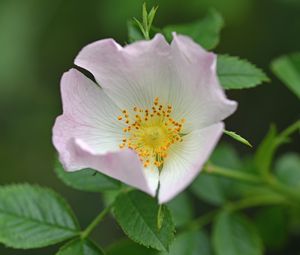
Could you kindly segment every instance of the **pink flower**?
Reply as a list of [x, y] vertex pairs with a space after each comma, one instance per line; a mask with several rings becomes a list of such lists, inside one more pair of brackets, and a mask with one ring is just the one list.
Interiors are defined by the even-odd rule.
[[159, 185], [158, 198], [160, 203], [167, 202], [188, 186], [201, 170], [223, 132], [224, 125], [222, 120], [234, 112], [236, 108], [236, 102], [228, 100], [219, 84], [216, 72], [216, 55], [207, 52], [188, 37], [174, 34], [173, 42], [169, 45], [161, 34], [157, 34], [151, 41], [141, 41], [122, 47], [111, 39], [100, 40], [84, 47], [75, 60], [75, 64], [91, 72], [94, 76], [97, 84], [75, 69], [71, 69], [63, 75], [61, 82], [61, 90], [63, 106], [63, 114], [57, 118], [53, 130], [53, 143], [59, 153], [60, 159], [67, 171], [73, 171], [89, 167], [155, 196]]

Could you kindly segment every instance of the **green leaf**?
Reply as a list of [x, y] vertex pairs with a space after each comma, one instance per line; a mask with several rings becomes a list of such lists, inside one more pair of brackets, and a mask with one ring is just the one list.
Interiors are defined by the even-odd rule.
[[276, 161], [275, 166], [275, 172], [277, 176], [280, 181], [288, 186], [293, 187], [299, 190], [300, 192], [300, 155], [295, 153], [289, 153], [282, 156]]
[[163, 28], [163, 32], [168, 40], [171, 41], [172, 39], [172, 33], [174, 32], [185, 35], [189, 36], [192, 38], [203, 47], [209, 50], [213, 49], [218, 45], [220, 38], [220, 32], [224, 25], [223, 17], [215, 10], [210, 10], [204, 18], [195, 22], [189, 24], [179, 25], [171, 25]]
[[68, 243], [62, 247], [56, 255], [104, 255], [103, 251], [99, 248], [93, 243], [91, 241], [87, 240], [76, 239]]
[[140, 27], [138, 27], [136, 21], [129, 21], [127, 22], [128, 38], [130, 43], [141, 40], [145, 39], [144, 38], [143, 34], [141, 32]]
[[218, 55], [217, 66], [217, 72], [220, 82], [224, 89], [240, 89], [251, 88], [256, 86], [264, 82], [269, 82], [270, 80], [262, 70], [258, 68], [247, 60], [243, 60], [236, 57], [225, 55]]
[[286, 86], [300, 99], [300, 52], [299, 52], [292, 54], [283, 56], [275, 60], [271, 63], [271, 69]]
[[148, 14], [146, 6], [146, 2], [144, 2], [142, 9], [142, 15], [143, 27], [145, 30], [146, 31], [148, 30], [149, 32], [148, 25]]
[[242, 143], [250, 147], [252, 147], [252, 145], [244, 138], [232, 131], [230, 131], [224, 130], [224, 133], [229, 136], [241, 143]]
[[[233, 180], [227, 179], [220, 176], [216, 176], [205, 173], [201, 173], [194, 181], [191, 186], [191, 190], [197, 197], [214, 205], [222, 205], [227, 201], [232, 198], [236, 198], [238, 192], [235, 190], [236, 186]], [[216, 165], [228, 168], [238, 169], [242, 169], [242, 163], [239, 156], [236, 152], [233, 147], [227, 144], [220, 144], [214, 151], [210, 159]]]
[[148, 16], [148, 25], [150, 29], [152, 25], [152, 24], [158, 8], [158, 6], [156, 7], [152, 7], [152, 8], [149, 13]]
[[146, 3], [144, 3], [142, 9], [142, 21], [141, 23], [138, 19], [134, 18], [133, 19], [135, 23], [128, 23], [128, 30], [129, 40], [132, 42], [143, 39], [150, 40], [150, 32], [152, 28], [152, 24], [158, 7], [153, 7], [148, 14]]
[[185, 232], [177, 236], [174, 242], [171, 246], [169, 252], [163, 252], [159, 254], [161, 255], [212, 255], [212, 253], [209, 239], [206, 234], [202, 231], [188, 231], [190, 232]]
[[273, 160], [275, 154], [277, 150], [281, 145], [286, 143], [290, 141], [290, 136], [295, 132], [300, 130], [300, 120], [298, 120], [283, 131], [282, 132], [278, 134], [275, 127], [273, 126], [272, 125], [269, 131], [258, 148], [254, 158], [255, 162], [255, 164], [259, 172], [263, 175], [267, 175], [270, 171], [271, 164]]
[[288, 238], [288, 219], [286, 214], [286, 210], [280, 207], [265, 207], [267, 208], [262, 208], [256, 213], [255, 218], [255, 224], [266, 247], [273, 250], [278, 249], [283, 247]]
[[276, 150], [276, 148], [280, 145], [276, 142], [276, 138], [278, 134], [276, 128], [272, 125], [269, 130], [267, 134], [259, 146], [255, 154], [255, 159], [254, 157], [255, 164], [259, 172], [265, 174], [269, 172], [273, 157]]
[[214, 223], [213, 230], [213, 244], [215, 251], [216, 255], [263, 255], [263, 249], [261, 240], [256, 230], [250, 222], [243, 217], [239, 215], [235, 214], [231, 214], [226, 211], [221, 212]]
[[164, 209], [164, 217], [163, 224], [159, 230], [157, 226], [157, 215], [159, 208], [155, 199], [141, 192], [135, 191], [125, 193], [119, 196], [115, 202], [114, 213], [116, 219], [125, 233], [133, 240], [140, 244], [144, 245], [147, 247], [151, 247], [161, 251], [167, 251], [174, 238], [174, 225], [172, 221], [171, 215], [167, 207], [163, 205]]
[[83, 191], [95, 192], [99, 192], [108, 190], [119, 189], [121, 185], [119, 181], [113, 179], [99, 172], [92, 169], [85, 169], [73, 172], [68, 172], [64, 170], [61, 164], [57, 160], [55, 168], [55, 171], [60, 180], [64, 182], [67, 185], [75, 189]]
[[186, 224], [193, 219], [194, 214], [194, 210], [192, 202], [190, 198], [187, 193], [188, 192], [182, 192], [168, 203], [167, 205], [171, 213], [176, 227], [178, 227], [182, 226]]
[[157, 255], [157, 251], [153, 249], [149, 248], [147, 248], [144, 246], [139, 245], [136, 243], [135, 243], [128, 239], [123, 239], [125, 240], [122, 240], [112, 244], [111, 246], [107, 248], [106, 255], [136, 255]]
[[70, 208], [63, 198], [51, 190], [37, 186], [33, 186], [26, 184], [20, 184], [18, 185], [10, 185], [0, 187], [0, 242], [1, 242], [10, 247], [22, 249], [37, 248], [46, 246], [60, 242], [73, 237], [79, 234], [79, 226]]

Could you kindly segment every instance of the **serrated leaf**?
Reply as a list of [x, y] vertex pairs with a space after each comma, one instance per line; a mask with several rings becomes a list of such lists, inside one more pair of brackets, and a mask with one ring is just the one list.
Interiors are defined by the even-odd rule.
[[79, 226], [70, 208], [63, 198], [51, 190], [37, 186], [33, 186], [26, 184], [21, 184], [17, 185], [0, 186], [0, 241], [9, 247], [26, 249], [43, 247], [63, 241], [79, 234]]
[[182, 226], [186, 224], [191, 220], [193, 219], [194, 214], [194, 210], [192, 202], [190, 198], [186, 192], [182, 192], [177, 196], [169, 202], [167, 204], [168, 207], [171, 212], [176, 228]]
[[[216, 176], [205, 173], [201, 173], [194, 181], [191, 186], [191, 190], [196, 196], [205, 201], [214, 205], [222, 205], [227, 201], [232, 198], [236, 198], [237, 194], [236, 185], [234, 185], [234, 181], [229, 179], [224, 178], [221, 176]], [[242, 163], [239, 156], [236, 152], [233, 147], [227, 144], [220, 144], [214, 151], [210, 159], [214, 164], [224, 167], [236, 169], [241, 169]]]
[[237, 141], [246, 145], [250, 147], [252, 147], [252, 145], [244, 138], [236, 133], [232, 131], [224, 130], [224, 133], [229, 136], [236, 140]]
[[236, 57], [225, 55], [218, 55], [217, 64], [217, 72], [220, 82], [224, 89], [240, 89], [251, 88], [256, 86], [264, 82], [268, 82], [270, 80], [263, 71], [248, 61], [240, 59]]
[[56, 255], [104, 255], [103, 251], [92, 242], [88, 240], [87, 240], [75, 239], [77, 240], [73, 240], [65, 245], [60, 249]]
[[155, 199], [141, 192], [135, 191], [125, 193], [119, 196], [115, 202], [114, 213], [116, 219], [125, 233], [130, 238], [138, 243], [146, 246], [147, 247], [151, 247], [161, 251], [167, 251], [174, 238], [174, 225], [169, 211], [163, 204], [164, 210], [164, 217], [163, 224], [159, 230], [157, 226], [157, 215], [159, 208]]
[[160, 255], [212, 255], [211, 247], [210, 245], [210, 241], [206, 234], [202, 231], [187, 231], [189, 232], [185, 232], [178, 235], [173, 243], [170, 248], [170, 252], [164, 252], [158, 254]]
[[109, 190], [120, 189], [120, 182], [92, 169], [85, 169], [73, 172], [68, 172], [64, 170], [61, 164], [57, 160], [55, 167], [55, 171], [59, 179], [69, 186], [75, 189], [83, 191], [95, 192], [99, 192]]
[[283, 56], [277, 59], [272, 62], [271, 67], [272, 70], [275, 74], [300, 100], [300, 52], [298, 52], [293, 54]]
[[213, 244], [216, 255], [263, 255], [263, 248], [261, 239], [256, 230], [250, 222], [240, 215], [230, 213], [226, 211], [221, 212], [214, 223], [213, 230]]
[[187, 35], [192, 38], [203, 47], [209, 50], [213, 49], [218, 45], [220, 38], [220, 32], [224, 25], [223, 17], [215, 10], [210, 10], [204, 18], [197, 21], [189, 24], [179, 25], [171, 25], [163, 28], [163, 33], [170, 42], [172, 39], [172, 33], [175, 32], [179, 34]]
[[111, 246], [107, 248], [106, 253], [106, 255], [152, 255], [157, 255], [157, 251], [153, 249], [142, 246], [128, 239], [123, 239], [125, 240], [117, 241], [118, 242], [112, 244]]

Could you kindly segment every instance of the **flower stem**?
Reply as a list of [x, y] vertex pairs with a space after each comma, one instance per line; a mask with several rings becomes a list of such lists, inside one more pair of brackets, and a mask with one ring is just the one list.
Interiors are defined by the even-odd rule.
[[224, 168], [216, 166], [212, 164], [207, 164], [204, 168], [203, 170], [208, 173], [211, 174], [219, 175], [233, 179], [252, 183], [256, 184], [263, 183], [263, 180], [260, 178], [250, 174], [244, 173], [240, 171]]
[[102, 211], [99, 214], [88, 226], [85, 230], [81, 232], [81, 239], [86, 239], [91, 233], [94, 229], [105, 217], [110, 211], [112, 208], [114, 203], [112, 203]]
[[279, 182], [276, 178], [272, 177], [266, 180], [269, 187], [274, 191], [283, 195], [283, 196], [291, 198], [292, 200], [296, 202], [296, 206], [300, 207], [300, 193], [295, 190], [291, 189], [291, 188], [286, 186]]
[[253, 196], [245, 198], [233, 203], [230, 203], [226, 206], [228, 210], [233, 211], [241, 210], [249, 208], [258, 206], [271, 205], [276, 205], [285, 204], [289, 205], [290, 203], [283, 197], [279, 195], [269, 194], [261, 196]]
[[288, 138], [290, 135], [298, 130], [300, 131], [300, 120], [297, 121], [293, 124], [287, 128], [283, 131], [281, 132], [280, 136], [283, 137]]
[[[207, 164], [204, 168], [203, 170], [208, 173], [223, 176], [229, 178], [254, 184], [263, 184], [269, 187], [269, 188], [277, 193], [281, 194], [286, 197], [290, 198], [296, 202], [296, 206], [300, 204], [300, 194], [292, 189], [280, 183], [277, 179], [272, 176], [270, 176], [267, 178], [263, 178], [259, 177], [239, 171], [220, 167], [212, 164]], [[287, 132], [293, 132], [298, 126], [300, 122], [298, 124], [296, 123], [292, 126], [290, 126], [294, 128], [290, 128]]]

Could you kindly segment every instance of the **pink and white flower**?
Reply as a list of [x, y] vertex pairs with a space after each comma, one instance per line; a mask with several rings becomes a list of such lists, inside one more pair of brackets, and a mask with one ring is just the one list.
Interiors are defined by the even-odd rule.
[[158, 34], [152, 40], [136, 42], [123, 47], [111, 39], [100, 40], [84, 47], [75, 60], [75, 64], [91, 72], [97, 83], [88, 78], [78, 70], [72, 69], [64, 74], [61, 81], [61, 90], [63, 106], [63, 114], [57, 118], [53, 130], [53, 143], [59, 153], [60, 159], [67, 171], [74, 171], [89, 167], [148, 193], [153, 196], [158, 192], [159, 203], [167, 202], [188, 186], [197, 175], [208, 158], [223, 132], [224, 126], [222, 120], [233, 113], [237, 106], [236, 102], [228, 100], [219, 84], [216, 72], [216, 55], [207, 52], [188, 37], [174, 34], [172, 43], [168, 44], [162, 35]]

